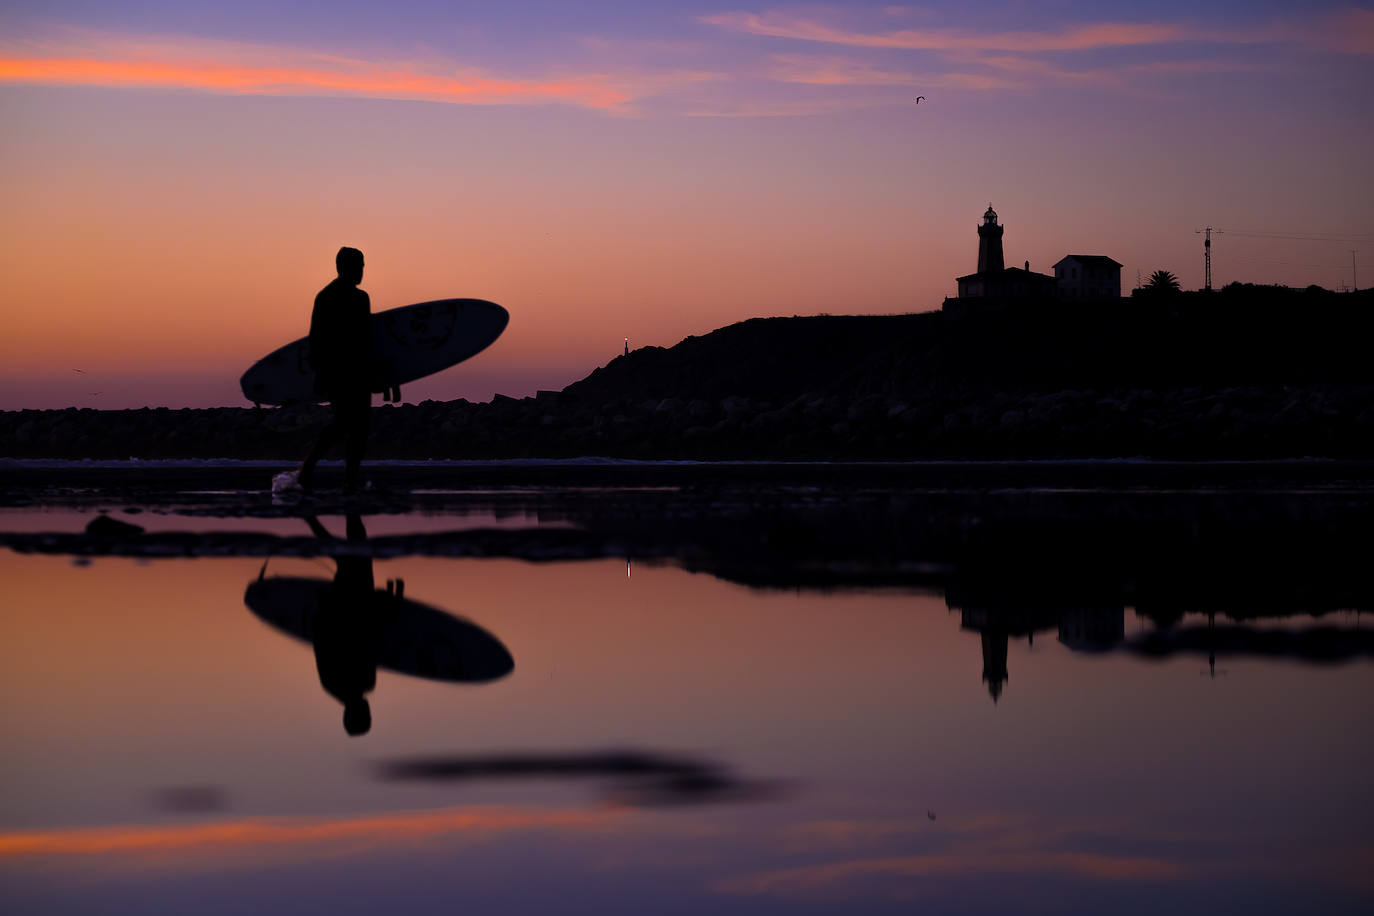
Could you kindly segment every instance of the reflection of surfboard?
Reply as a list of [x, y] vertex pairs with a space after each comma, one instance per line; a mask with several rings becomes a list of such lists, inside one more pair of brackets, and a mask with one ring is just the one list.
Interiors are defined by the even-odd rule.
[[[378, 666], [409, 675], [443, 681], [476, 682], [499, 679], [513, 671], [513, 660], [502, 643], [478, 626], [426, 605], [377, 590], [371, 594], [372, 607], [379, 616], [377, 656]], [[252, 581], [245, 594], [244, 603], [260, 618], [283, 632], [312, 644], [320, 598], [334, 583], [327, 579], [279, 577]]]
[[[447, 299], [415, 304], [373, 313], [371, 327], [375, 364], [371, 372], [370, 385], [372, 392], [381, 392], [443, 370], [479, 353], [499, 337], [510, 319], [504, 307], [481, 299]], [[323, 400], [315, 391], [314, 374], [309, 361], [308, 338], [301, 338], [266, 355], [241, 376], [241, 390], [250, 401], [261, 404], [283, 404]]]

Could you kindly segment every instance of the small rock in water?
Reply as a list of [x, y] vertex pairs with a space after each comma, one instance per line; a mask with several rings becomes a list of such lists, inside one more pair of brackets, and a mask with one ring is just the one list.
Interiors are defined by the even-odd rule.
[[279, 494], [300, 491], [299, 470], [289, 470], [273, 476], [271, 490], [273, 494]]
[[91, 520], [86, 527], [86, 534], [101, 537], [126, 537], [135, 536], [143, 533], [144, 529], [140, 526], [118, 520], [102, 514]]

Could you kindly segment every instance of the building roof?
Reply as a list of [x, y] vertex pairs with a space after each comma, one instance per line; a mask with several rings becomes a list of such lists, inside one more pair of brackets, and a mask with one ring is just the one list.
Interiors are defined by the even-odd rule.
[[998, 271], [982, 271], [956, 278], [956, 281], [970, 280], [982, 277], [990, 277], [1013, 279], [1020, 279], [1036, 278], [1049, 281], [1055, 281], [1055, 277], [1048, 275], [1026, 270], [1022, 268], [1011, 267]]
[[1072, 260], [1086, 266], [1097, 267], [1110, 267], [1121, 268], [1123, 265], [1108, 257], [1099, 255], [1081, 255], [1071, 254], [1067, 255], [1054, 265], [1055, 268], [1066, 261]]

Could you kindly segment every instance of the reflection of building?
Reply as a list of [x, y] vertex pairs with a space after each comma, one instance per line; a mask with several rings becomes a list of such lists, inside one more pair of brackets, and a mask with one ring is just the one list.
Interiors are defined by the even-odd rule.
[[1067, 255], [1054, 265], [1058, 296], [1063, 299], [1082, 300], [1121, 298], [1120, 272], [1123, 265], [1110, 258], [1098, 255]]
[[1058, 640], [1074, 651], [1102, 651], [1112, 648], [1124, 640], [1124, 607], [1107, 607], [1097, 608], [1083, 607], [1063, 610], [1060, 615], [1058, 629]]

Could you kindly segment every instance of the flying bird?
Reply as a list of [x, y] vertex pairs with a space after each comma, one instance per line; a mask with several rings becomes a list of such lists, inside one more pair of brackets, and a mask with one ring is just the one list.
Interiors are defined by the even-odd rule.
[[916, 104], [918, 104], [926, 97], [922, 96], [918, 96], [917, 98], [916, 96]]

